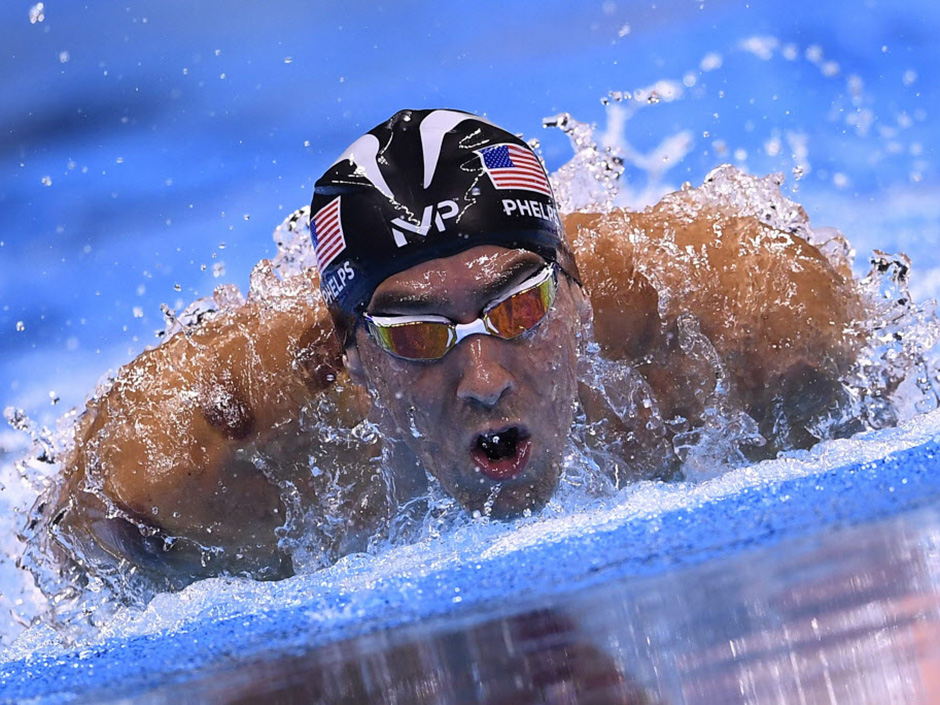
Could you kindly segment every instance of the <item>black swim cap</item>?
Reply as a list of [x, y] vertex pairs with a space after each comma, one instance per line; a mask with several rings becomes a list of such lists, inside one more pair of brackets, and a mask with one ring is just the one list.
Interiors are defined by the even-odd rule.
[[311, 229], [323, 293], [343, 347], [349, 344], [356, 324], [378, 285], [392, 275], [429, 260], [450, 256], [482, 244], [530, 250], [557, 264], [577, 280], [578, 272], [566, 239], [549, 182], [539, 159], [522, 139], [471, 113], [449, 110], [402, 110], [354, 142], [316, 183], [311, 209]]

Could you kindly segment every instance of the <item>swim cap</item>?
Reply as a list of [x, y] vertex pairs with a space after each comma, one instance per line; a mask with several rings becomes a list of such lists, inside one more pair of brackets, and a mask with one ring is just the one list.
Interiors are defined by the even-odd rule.
[[402, 110], [355, 141], [316, 183], [311, 208], [311, 230], [320, 277], [320, 286], [343, 346], [349, 345], [354, 328], [378, 285], [390, 276], [426, 261], [447, 257], [481, 244], [531, 250], [578, 279], [578, 274], [547, 177], [539, 159], [524, 141], [481, 117], [455, 110]]

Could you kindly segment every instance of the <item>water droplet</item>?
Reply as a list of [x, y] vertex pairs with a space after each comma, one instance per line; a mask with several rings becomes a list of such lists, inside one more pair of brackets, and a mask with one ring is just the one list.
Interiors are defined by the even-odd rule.
[[417, 439], [423, 437], [423, 435], [420, 431], [417, 426], [416, 419], [417, 409], [413, 406], [409, 408], [408, 415], [409, 419], [410, 431], [413, 437]]
[[830, 78], [838, 75], [840, 71], [840, 66], [837, 62], [833, 61], [828, 61], [823, 63], [820, 69], [823, 75]]
[[700, 62], [700, 69], [704, 72], [709, 72], [721, 68], [724, 60], [720, 54], [712, 52], [707, 54]]

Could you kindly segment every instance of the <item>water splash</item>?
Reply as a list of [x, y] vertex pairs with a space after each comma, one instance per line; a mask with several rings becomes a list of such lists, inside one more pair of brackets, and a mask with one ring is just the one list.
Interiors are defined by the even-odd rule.
[[[810, 422], [808, 431], [822, 441], [867, 429], [883, 428], [937, 407], [940, 328], [933, 299], [916, 304], [909, 290], [911, 263], [905, 255], [888, 255], [877, 250], [871, 259], [871, 270], [856, 285], [865, 310], [858, 320], [856, 333], [867, 341], [851, 370], [843, 377], [844, 403]], [[784, 175], [779, 173], [757, 178], [726, 163], [712, 170], [698, 189], [685, 182], [680, 192], [664, 195], [660, 207], [678, 218], [694, 218], [699, 211], [717, 211], [740, 217], [751, 217], [781, 233], [797, 236], [815, 246], [846, 281], [853, 281], [852, 265], [856, 254], [847, 238], [837, 228], [812, 226], [804, 207], [783, 195]], [[571, 140], [575, 156], [552, 176], [553, 186], [569, 211], [610, 212], [637, 197], [622, 182], [627, 157], [615, 146], [601, 147], [595, 140], [593, 127], [564, 114], [546, 119], [544, 125], [560, 128]], [[729, 407], [728, 392], [720, 390], [725, 377], [709, 340], [687, 329], [684, 334], [698, 341], [699, 357], [708, 361], [719, 383], [705, 413], [706, 423], [693, 429], [681, 429], [685, 419], [665, 420], [667, 427], [676, 431], [674, 448], [690, 476], [710, 477], [716, 466], [744, 460], [734, 448], [763, 445], [764, 440], [748, 416]], [[653, 269], [643, 273], [654, 283], [663, 320], [675, 299], [682, 300], [689, 292], [677, 291]], [[674, 251], [672, 260], [695, 268], [697, 253]], [[789, 435], [782, 414], [778, 414], [777, 437]], [[716, 454], [705, 451], [711, 442], [724, 449]], [[777, 43], [760, 43], [768, 52], [777, 49]], [[703, 470], [697, 459], [702, 458], [712, 470]], [[624, 238], [643, 237], [624, 231]], [[723, 442], [717, 440], [724, 433], [732, 434]], [[756, 52], [756, 43], [744, 47]]]
[[623, 158], [611, 150], [599, 148], [593, 137], [593, 129], [590, 125], [575, 120], [566, 112], [543, 120], [543, 127], [556, 127], [564, 132], [568, 137], [574, 152], [573, 158], [550, 177], [559, 212], [588, 211], [609, 212], [620, 191], [618, 181], [624, 169]]
[[688, 479], [699, 481], [716, 477], [731, 468], [746, 465], [748, 460], [743, 451], [744, 446], [762, 446], [768, 441], [760, 434], [757, 422], [735, 403], [731, 393], [729, 375], [721, 358], [709, 339], [702, 333], [698, 322], [693, 316], [680, 316], [678, 324], [680, 348], [687, 354], [703, 359], [714, 373], [715, 385], [704, 400], [701, 423], [690, 427], [686, 418], [671, 419], [673, 449], [682, 464], [684, 476]]
[[859, 283], [872, 305], [872, 314], [866, 322], [867, 344], [846, 384], [852, 393], [862, 418], [870, 428], [883, 428], [936, 408], [940, 402], [940, 360], [936, 346], [940, 339], [940, 322], [936, 317], [936, 301], [915, 302], [910, 294], [911, 262], [904, 254], [891, 255], [876, 250], [870, 259], [871, 270]]

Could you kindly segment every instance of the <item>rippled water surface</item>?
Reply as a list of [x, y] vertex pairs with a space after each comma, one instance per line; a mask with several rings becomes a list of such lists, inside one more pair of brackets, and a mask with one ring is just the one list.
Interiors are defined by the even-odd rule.
[[520, 609], [438, 619], [289, 656], [267, 653], [248, 662], [220, 666], [192, 680], [155, 689], [140, 696], [143, 702], [174, 702], [183, 697], [225, 702], [246, 702], [265, 698], [294, 702], [526, 703], [531, 702], [716, 703], [720, 702], [897, 704], [934, 703], [940, 696], [940, 517], [935, 507], [857, 529], [845, 529], [723, 559], [657, 577], [604, 584], [559, 599], [533, 600]]

